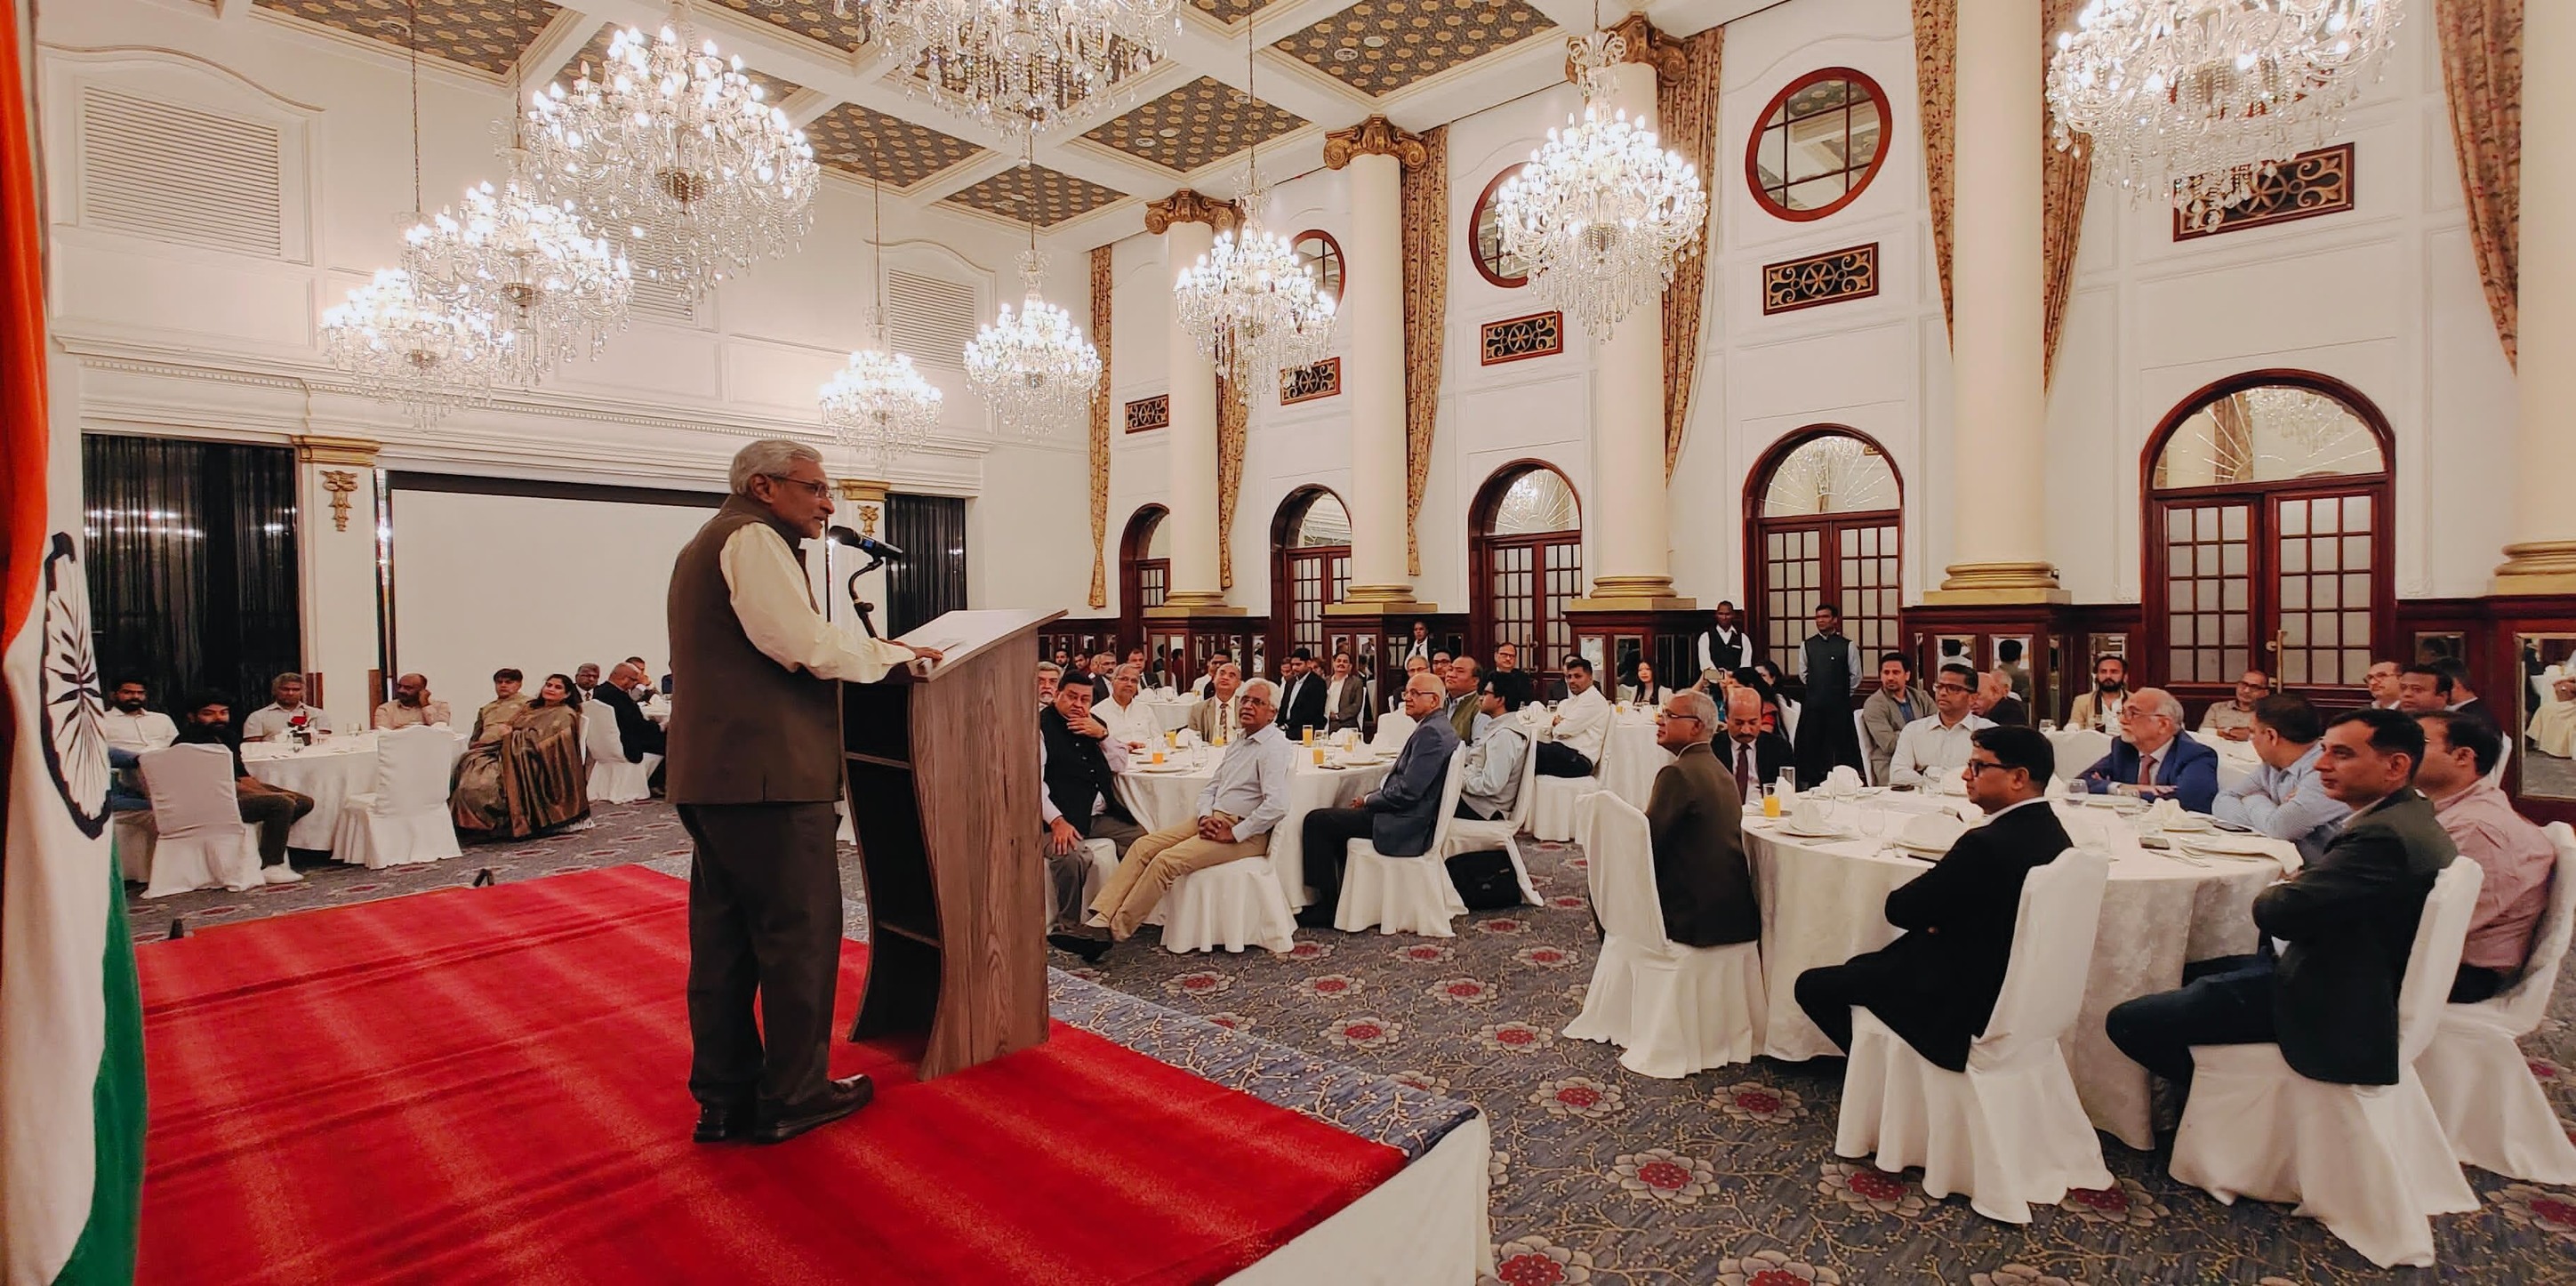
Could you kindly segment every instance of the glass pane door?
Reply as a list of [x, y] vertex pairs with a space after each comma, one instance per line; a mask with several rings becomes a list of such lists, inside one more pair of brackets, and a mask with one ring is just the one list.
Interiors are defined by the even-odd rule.
[[2285, 684], [2357, 685], [2363, 682], [2372, 657], [2374, 541], [2372, 496], [2365, 495], [2275, 498], [2273, 505], [2277, 557], [2279, 636], [2278, 678]]
[[2254, 608], [2250, 599], [2253, 581], [2249, 565], [2251, 505], [2240, 499], [2168, 506], [2165, 527], [2165, 556], [2167, 600], [2166, 677], [2170, 683], [2232, 683], [2252, 662]]

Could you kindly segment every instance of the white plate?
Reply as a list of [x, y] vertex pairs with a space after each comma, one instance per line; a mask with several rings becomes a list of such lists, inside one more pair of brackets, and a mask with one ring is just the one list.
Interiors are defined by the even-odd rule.
[[1162, 765], [1139, 765], [1132, 770], [1141, 773], [1162, 775], [1188, 771], [1188, 766], [1184, 765], [1167, 763]]
[[2200, 815], [2186, 814], [2181, 817], [2167, 821], [2161, 828], [2170, 833], [2208, 833], [2214, 829], [2209, 818]]
[[1919, 846], [1903, 839], [1892, 839], [1888, 842], [1890, 847], [1904, 854], [1933, 859], [1938, 859], [1946, 855], [1948, 848], [1932, 848]]

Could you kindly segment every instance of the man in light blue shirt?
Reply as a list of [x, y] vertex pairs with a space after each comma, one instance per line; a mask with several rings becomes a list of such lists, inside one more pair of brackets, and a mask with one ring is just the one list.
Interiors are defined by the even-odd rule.
[[2214, 817], [2296, 845], [2304, 862], [2316, 862], [2351, 810], [2325, 793], [2315, 768], [2321, 750], [2322, 716], [2305, 698], [2285, 694], [2261, 698], [2253, 705], [2251, 743], [2263, 765], [2244, 781], [2220, 791], [2210, 810]]
[[1482, 682], [1476, 734], [1461, 770], [1461, 794], [1455, 815], [1468, 820], [1499, 820], [1508, 816], [1516, 803], [1529, 746], [1528, 730], [1517, 712], [1522, 707], [1517, 686], [1490, 674]]
[[1096, 962], [1114, 941], [1128, 940], [1149, 917], [1172, 886], [1187, 874], [1221, 864], [1266, 855], [1274, 829], [1288, 810], [1297, 750], [1275, 725], [1277, 690], [1268, 680], [1246, 681], [1235, 696], [1240, 734], [1228, 744], [1212, 779], [1200, 792], [1193, 820], [1159, 830], [1135, 841], [1091, 908], [1108, 925], [1108, 938], [1071, 933], [1050, 934], [1052, 943]]

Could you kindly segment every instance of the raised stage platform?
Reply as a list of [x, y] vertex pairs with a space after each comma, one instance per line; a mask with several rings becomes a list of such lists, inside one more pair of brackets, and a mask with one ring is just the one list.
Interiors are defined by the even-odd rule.
[[[1345, 1283], [1468, 1284], [1487, 1259], [1487, 1125], [1472, 1107], [1233, 1032], [1061, 974], [1053, 977], [1056, 1026], [1045, 1046], [922, 1084], [902, 1049], [837, 1044], [832, 1072], [876, 1077], [878, 1102], [851, 1120], [774, 1148], [688, 1142], [685, 885], [629, 866], [475, 890], [454, 890], [224, 927], [139, 949], [151, 1101], [139, 1279], [154, 1282], [464, 1282]], [[867, 948], [846, 945], [838, 1026], [855, 1011]]]

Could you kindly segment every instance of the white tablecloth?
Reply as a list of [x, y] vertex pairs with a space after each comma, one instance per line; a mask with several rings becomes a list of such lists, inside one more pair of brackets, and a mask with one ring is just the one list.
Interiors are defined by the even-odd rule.
[[1140, 696], [1139, 703], [1147, 708], [1154, 716], [1161, 728], [1166, 731], [1175, 731], [1187, 726], [1190, 711], [1196, 703], [1195, 700], [1183, 698], [1166, 699]]
[[1607, 762], [1600, 770], [1604, 788], [1641, 811], [1647, 806], [1655, 778], [1663, 767], [1675, 761], [1675, 756], [1656, 743], [1657, 728], [1651, 714], [1623, 715], [1615, 717], [1606, 752]]
[[[1311, 763], [1311, 751], [1301, 746], [1287, 816], [1274, 828], [1268, 854], [1292, 909], [1305, 907], [1310, 901], [1303, 876], [1302, 823], [1307, 810], [1340, 806], [1380, 785], [1392, 762], [1338, 769], [1319, 769]], [[1119, 775], [1119, 796], [1149, 832], [1193, 821], [1198, 796], [1213, 777], [1218, 752], [1201, 746], [1191, 766], [1167, 773], [1132, 771]], [[1181, 752], [1186, 761], [1192, 752]]]
[[[2104, 1031], [2104, 1016], [2117, 1002], [2178, 987], [2185, 962], [2254, 951], [2258, 941], [2249, 910], [2255, 896], [2283, 873], [2274, 861], [2213, 856], [2190, 860], [2142, 850], [2127, 825], [2097, 807], [2058, 805], [2071, 836], [2078, 844], [2100, 843], [2114, 856], [2083, 1011], [2066, 1037], [2065, 1050], [2081, 1098], [2093, 1123], [2136, 1149], [2152, 1146], [2148, 1074], [2113, 1047]], [[1882, 948], [1899, 935], [1883, 916], [1886, 895], [1928, 869], [1930, 864], [1898, 856], [1873, 837], [1843, 842], [1800, 840], [1777, 833], [1776, 825], [1752, 818], [1745, 829], [1760, 904], [1768, 1015], [1765, 1054], [1797, 1061], [1838, 1052], [1795, 1003], [1794, 988], [1799, 973]], [[1935, 806], [1928, 800], [1883, 797], [1870, 803], [1841, 805], [1837, 813], [1866, 832], [1866, 818], [1875, 813], [1893, 836], [1908, 813]]]

